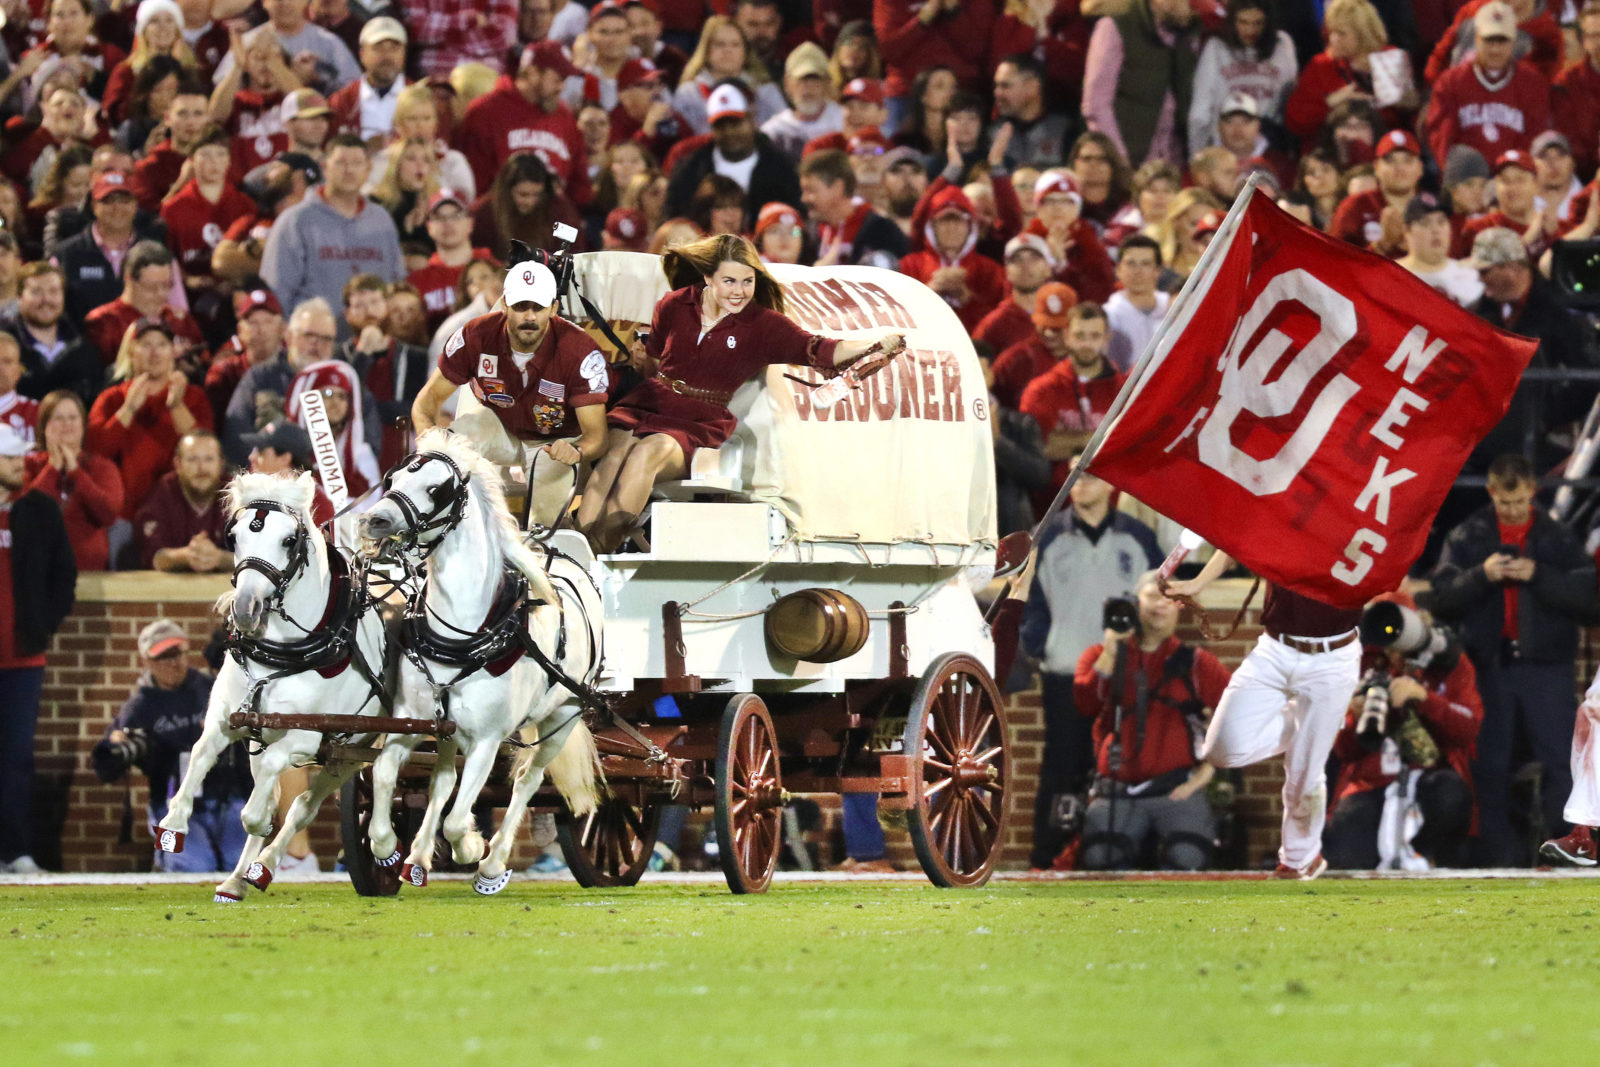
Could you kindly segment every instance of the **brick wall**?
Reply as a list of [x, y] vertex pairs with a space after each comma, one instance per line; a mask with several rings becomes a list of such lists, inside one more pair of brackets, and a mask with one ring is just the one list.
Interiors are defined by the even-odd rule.
[[[49, 657], [37, 736], [36, 859], [51, 869], [73, 871], [141, 871], [149, 868], [150, 850], [144, 827], [144, 779], [137, 773], [113, 785], [99, 784], [87, 757], [139, 677], [135, 635], [145, 622], [164, 614], [186, 627], [197, 651], [208, 639], [215, 621], [209, 605], [227, 587], [225, 578], [142, 574], [84, 575], [80, 580], [77, 605], [60, 630]], [[1037, 690], [1013, 694], [1008, 703], [1013, 781], [1002, 866], [1025, 867], [1031, 834], [1032, 808], [1044, 738], [1041, 701]], [[1247, 837], [1247, 862], [1253, 866], [1276, 849], [1282, 775], [1276, 762], [1248, 769], [1235, 808]], [[1223, 627], [1232, 618], [1249, 583], [1224, 581], [1208, 589], [1206, 601], [1215, 627]], [[312, 829], [312, 845], [327, 865], [339, 851], [337, 803], [330, 799]], [[1257, 611], [1252, 608], [1232, 640], [1211, 647], [1227, 665], [1236, 666], [1260, 632]], [[916, 866], [904, 834], [890, 836], [891, 858], [907, 868]], [[1578, 667], [1580, 687], [1593, 675], [1591, 640], [1586, 638]], [[839, 855], [836, 804], [825, 804], [834, 857]], [[131, 842], [118, 842], [126, 802], [132, 809]], [[1187, 640], [1199, 640], [1188, 618], [1183, 626]], [[531, 858], [525, 835], [517, 861]]]

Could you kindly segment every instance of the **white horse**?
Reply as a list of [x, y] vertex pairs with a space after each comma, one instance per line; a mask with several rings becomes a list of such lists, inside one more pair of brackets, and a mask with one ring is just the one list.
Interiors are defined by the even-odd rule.
[[[228, 489], [231, 511], [229, 529], [235, 557], [233, 589], [217, 600], [216, 612], [228, 615], [238, 645], [228, 654], [213, 686], [202, 733], [192, 750], [187, 770], [157, 830], [162, 850], [181, 853], [194, 798], [225, 746], [251, 734], [228, 726], [229, 713], [241, 710], [272, 714], [377, 713], [381, 705], [387, 637], [381, 616], [367, 608], [364, 589], [352, 580], [342, 556], [331, 550], [310, 517], [315, 488], [311, 473], [296, 476], [240, 474]], [[290, 838], [309, 825], [320, 804], [362, 765], [353, 761], [328, 760], [308, 791], [296, 798], [285, 825], [263, 852], [266, 837], [272, 833], [278, 780], [285, 769], [313, 762], [324, 737], [318, 730], [261, 730], [262, 751], [252, 757], [254, 787], [240, 818], [250, 836], [234, 871], [215, 889], [217, 902], [237, 902], [247, 882], [265, 890]]]
[[[403, 884], [426, 885], [443, 808], [457, 782], [454, 754], [459, 746], [465, 757], [455, 801], [441, 823], [457, 863], [480, 862], [473, 888], [485, 896], [501, 891], [509, 880], [508, 860], [522, 817], [547, 771], [574, 815], [589, 813], [597, 804], [598, 760], [594, 741], [572, 692], [536, 660], [540, 654], [576, 683], [592, 684], [601, 667], [601, 598], [578, 563], [557, 553], [539, 553], [525, 545], [506, 505], [497, 470], [461, 437], [437, 429], [418, 437], [417, 451], [388, 476], [385, 498], [364, 515], [363, 532], [376, 541], [394, 538], [426, 553], [428, 576], [402, 627], [404, 650], [395, 715], [416, 718], [447, 717], [457, 725], [454, 736], [440, 739], [426, 811], [400, 874]], [[394, 735], [373, 764], [373, 814], [368, 828], [374, 856], [382, 866], [394, 866], [401, 858], [389, 811], [399, 769], [419, 740], [416, 735]], [[503, 741], [525, 728], [538, 738], [517, 760], [508, 814], [486, 849], [471, 812]]]

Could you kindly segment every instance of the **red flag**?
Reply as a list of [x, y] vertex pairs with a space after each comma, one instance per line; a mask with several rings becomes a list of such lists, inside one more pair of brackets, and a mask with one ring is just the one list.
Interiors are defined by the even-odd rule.
[[1267, 579], [1328, 604], [1351, 609], [1396, 586], [1423, 547], [1431, 521], [1472, 448], [1501, 420], [1538, 342], [1491, 328], [1397, 265], [1301, 225], [1256, 192], [1231, 231], [1225, 226], [1217, 239], [1227, 242], [1180, 308], [1129, 401], [1089, 463], [1089, 470], [1194, 531]]

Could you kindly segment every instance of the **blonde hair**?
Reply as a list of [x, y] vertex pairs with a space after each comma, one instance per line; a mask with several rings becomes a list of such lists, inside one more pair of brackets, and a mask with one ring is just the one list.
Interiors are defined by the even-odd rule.
[[143, 33], [136, 33], [128, 60], [134, 75], [141, 74], [153, 56], [163, 54], [168, 55], [179, 63], [186, 75], [191, 75], [197, 70], [199, 65], [197, 57], [183, 36], [183, 24], [180, 17], [177, 37], [173, 46], [167, 53], [155, 52], [146, 41]]
[[426, 83], [416, 83], [405, 87], [396, 99], [393, 126], [398, 127], [403, 117], [414, 111], [432, 114], [438, 120], [438, 107], [431, 87]]
[[440, 187], [438, 164], [433, 146], [421, 138], [413, 137], [391, 145], [384, 173], [369, 195], [391, 212], [398, 206], [404, 193], [399, 184], [398, 173], [406, 151], [412, 148], [421, 148], [425, 153], [430, 165], [429, 172], [422, 188], [416, 194], [424, 204]]
[[708, 236], [666, 251], [662, 259], [662, 267], [670, 285], [675, 289], [703, 283], [704, 279], [712, 275], [721, 263], [730, 261], [752, 268], [756, 274], [754, 302], [783, 314], [786, 309], [782, 286], [766, 269], [756, 248], [743, 236], [725, 233]]
[[1174, 195], [1165, 218], [1154, 222], [1146, 231], [1161, 246], [1162, 262], [1181, 272], [1178, 264], [1186, 258], [1179, 241], [1178, 223], [1185, 214], [1197, 207], [1204, 207], [1209, 210], [1222, 211], [1225, 207], [1216, 196], [1207, 190], [1196, 187], [1188, 187], [1179, 191]]
[[744, 62], [741, 76], [752, 88], [767, 83], [770, 79], [764, 66], [755, 53], [742, 29], [728, 16], [714, 15], [707, 19], [693, 54], [686, 65], [680, 79], [680, 83], [691, 81], [707, 66], [710, 46], [715, 34], [723, 28], [729, 28], [738, 34], [744, 51]]
[[498, 73], [492, 68], [480, 62], [468, 62], [456, 66], [449, 75], [449, 83], [457, 95], [456, 111], [458, 116], [462, 115], [470, 102], [492, 91], [499, 77]]
[[1367, 0], [1330, 0], [1325, 9], [1324, 26], [1330, 28], [1337, 24], [1351, 31], [1357, 39], [1359, 51], [1364, 55], [1388, 47], [1388, 35], [1376, 8]]
[[[135, 345], [138, 338], [145, 332], [163, 332], [155, 330], [140, 331], [140, 325], [148, 320], [141, 318], [128, 326], [120, 343], [112, 370], [111, 382], [119, 382], [129, 380], [140, 372], [135, 370]], [[176, 342], [169, 334], [164, 333], [173, 347], [175, 357], [177, 353]]]

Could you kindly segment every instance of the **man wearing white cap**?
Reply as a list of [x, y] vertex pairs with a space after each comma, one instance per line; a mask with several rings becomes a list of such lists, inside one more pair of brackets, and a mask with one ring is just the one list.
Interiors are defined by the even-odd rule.
[[1473, 13], [1475, 52], [1448, 70], [1434, 85], [1425, 120], [1426, 140], [1436, 159], [1445, 160], [1451, 145], [1464, 144], [1475, 149], [1487, 159], [1494, 159], [1510, 150], [1530, 151], [1533, 138], [1549, 127], [1550, 84], [1531, 64], [1517, 62], [1514, 56], [1519, 24], [1513, 8], [1502, 0], [1492, 0]]
[[413, 427], [418, 434], [437, 425], [441, 407], [457, 388], [465, 385], [451, 429], [467, 436], [482, 455], [501, 466], [522, 466], [527, 469], [532, 499], [529, 522], [552, 526], [571, 496], [578, 464], [596, 460], [605, 452], [607, 437], [605, 405], [610, 385], [606, 358], [584, 330], [556, 315], [557, 283], [549, 268], [530, 260], [513, 266], [506, 275], [501, 306], [461, 327], [449, 338], [437, 367], [412, 407]]
[[767, 136], [756, 130], [749, 97], [737, 82], [724, 82], [712, 89], [705, 102], [713, 142], [693, 152], [677, 164], [671, 173], [667, 195], [667, 214], [685, 215], [702, 180], [713, 172], [735, 181], [747, 193], [746, 231], [753, 227], [755, 213], [767, 202], [800, 203], [801, 191], [795, 167]]
[[40, 490], [25, 490], [25, 462], [30, 444], [8, 423], [0, 423], [0, 873], [37, 873], [40, 869], [31, 856], [34, 738], [45, 665], [45, 649], [72, 605], [77, 570], [58, 503]]
[[365, 75], [331, 94], [328, 102], [340, 129], [355, 131], [368, 143], [387, 141], [393, 127], [396, 104], [407, 83], [404, 72], [408, 39], [406, 30], [399, 20], [389, 16], [378, 16], [366, 22], [359, 34], [359, 58]]

